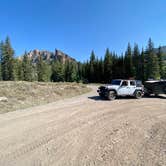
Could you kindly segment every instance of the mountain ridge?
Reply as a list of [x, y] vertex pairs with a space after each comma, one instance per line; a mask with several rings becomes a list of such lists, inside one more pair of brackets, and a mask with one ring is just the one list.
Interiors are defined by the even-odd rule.
[[32, 61], [32, 63], [37, 63], [40, 56], [41, 57], [42, 57], [43, 60], [49, 62], [56, 61], [58, 60], [62, 62], [63, 63], [65, 63], [67, 61], [72, 62], [76, 62], [76, 60], [67, 54], [61, 51], [62, 50], [55, 49], [54, 53], [53, 51], [43, 50], [42, 50], [35, 49], [30, 51], [27, 53], [28, 59], [29, 57]]

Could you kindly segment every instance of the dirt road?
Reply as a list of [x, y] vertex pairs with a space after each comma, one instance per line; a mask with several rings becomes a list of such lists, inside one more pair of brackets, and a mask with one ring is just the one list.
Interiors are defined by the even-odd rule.
[[31, 108], [25, 110], [12, 112], [0, 115], [0, 166], [91, 166], [95, 165], [104, 166], [127, 165], [136, 166], [138, 165], [153, 166], [159, 165], [164, 166], [166, 165], [166, 99], [162, 98], [144, 98], [139, 100], [133, 99], [120, 99], [113, 101], [108, 101], [100, 100], [97, 96], [96, 87], [93, 87], [93, 91], [87, 94], [75, 98], [62, 100], [57, 102], [38, 107]]

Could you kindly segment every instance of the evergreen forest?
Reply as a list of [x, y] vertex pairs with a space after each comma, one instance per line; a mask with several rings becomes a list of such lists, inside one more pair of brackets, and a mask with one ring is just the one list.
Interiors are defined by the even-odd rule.
[[65, 63], [57, 60], [56, 61], [46, 62], [42, 57], [38, 57], [37, 63], [32, 63], [32, 60], [27, 56], [27, 52], [25, 52], [21, 59], [16, 56], [9, 37], [8, 37], [3, 41], [1, 41], [0, 46], [0, 80], [7, 81], [24, 81], [59, 82], [72, 82], [95, 83], [109, 83], [113, 79], [119, 78], [120, 79], [135, 79], [145, 81], [149, 79], [166, 79], [166, 54], [162, 51], [161, 47], [155, 48], [151, 38], [148, 40], [146, 48], [147, 49], [139, 48], [138, 44], [134, 44], [133, 49], [130, 43], [128, 43], [126, 50], [122, 55], [119, 55], [114, 52], [112, 52], [107, 48], [104, 55], [100, 57], [96, 56], [94, 51], [92, 51], [89, 59], [85, 62], [65, 61]]

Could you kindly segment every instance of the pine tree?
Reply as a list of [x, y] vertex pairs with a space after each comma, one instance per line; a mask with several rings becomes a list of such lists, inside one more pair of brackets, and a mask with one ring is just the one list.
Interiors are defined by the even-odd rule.
[[1, 72], [1, 75], [0, 73], [1, 77], [1, 80], [3, 80], [3, 74], [4, 76], [3, 72], [4, 73], [2, 68], [3, 64], [2, 66], [3, 62], [4, 52], [4, 42], [2, 40], [0, 43], [0, 66], [1, 70], [0, 68]]
[[126, 78], [134, 77], [136, 72], [135, 69], [134, 65], [133, 64], [132, 49], [130, 43], [128, 43], [127, 49], [125, 55], [124, 63], [125, 67], [125, 74]]
[[99, 61], [98, 68], [100, 78], [99, 76], [99, 82], [103, 83], [104, 81], [104, 63], [102, 57]]
[[42, 58], [40, 57], [38, 57], [37, 68], [38, 77], [38, 81], [44, 81], [43, 77], [44, 71], [44, 63]]
[[[14, 67], [13, 71], [14, 75], [14, 80], [17, 81], [23, 80], [22, 74], [20, 77], [20, 73], [22, 73], [22, 61], [18, 59], [14, 59]], [[20, 67], [21, 65], [21, 69]]]
[[25, 51], [25, 55], [24, 53], [22, 63], [23, 78], [24, 81], [32, 81], [32, 65], [31, 61], [28, 57], [27, 53]]
[[159, 79], [160, 77], [159, 69], [159, 65], [158, 58], [155, 52], [154, 51], [154, 45], [151, 39], [151, 37], [148, 42], [148, 47], [146, 53], [145, 59], [146, 63], [145, 68], [146, 75], [146, 79], [152, 78], [155, 79]]
[[112, 59], [112, 64], [113, 62], [112, 69], [112, 73], [113, 79], [119, 78], [120, 79], [124, 78], [124, 72], [123, 59], [123, 55], [119, 56], [117, 56], [114, 52]]
[[121, 57], [118, 58], [118, 70], [116, 71], [119, 71], [119, 78], [125, 78], [125, 71], [124, 58], [123, 54], [122, 53]]
[[141, 75], [140, 71], [141, 65], [140, 52], [137, 44], [134, 45], [133, 58], [133, 65], [135, 69], [135, 75], [136, 79], [141, 79]]
[[63, 80], [65, 79], [64, 76], [65, 72], [64, 74], [64, 68], [63, 64], [58, 61], [57, 62], [53, 62], [52, 65], [52, 71], [51, 80], [55, 82], [65, 81]]
[[[101, 63], [101, 60], [98, 59], [98, 56], [95, 61], [94, 66], [95, 77], [94, 82], [101, 82], [102, 78], [102, 74], [103, 76], [102, 71], [102, 67], [103, 67]], [[104, 68], [103, 71], [104, 73]]]
[[106, 50], [104, 61], [104, 81], [106, 82], [110, 82], [112, 78], [112, 62], [111, 55], [108, 48]]
[[2, 79], [2, 52], [3, 42], [1, 42], [0, 45], [0, 82]]
[[95, 82], [95, 55], [94, 51], [91, 52], [90, 61], [90, 71], [89, 75], [90, 73], [90, 77], [89, 81], [91, 82]]
[[86, 63], [85, 70], [86, 74], [86, 78], [85, 82], [90, 82], [90, 62], [88, 60]]
[[141, 58], [140, 62], [141, 60], [140, 67], [140, 75], [141, 73], [140, 77], [141, 75], [141, 80], [144, 82], [146, 79], [145, 66], [145, 55], [143, 47], [142, 49], [141, 56], [140, 60]]
[[7, 37], [5, 41], [5, 43], [1, 43], [1, 47], [2, 59], [2, 74], [3, 80], [14, 80], [14, 50], [12, 49], [9, 37]]
[[32, 81], [38, 81], [38, 74], [37, 69], [37, 65], [32, 63], [32, 59], [31, 61], [32, 67]]
[[166, 79], [166, 62], [164, 62], [163, 73], [163, 79]]
[[70, 81], [71, 75], [71, 65], [69, 61], [66, 61], [65, 64], [65, 81], [68, 82]]
[[145, 78], [146, 80], [150, 78], [151, 73], [152, 57], [151, 55], [153, 52], [154, 45], [151, 39], [152, 38], [149, 38], [148, 43], [147, 49], [145, 53]]
[[78, 68], [77, 63], [68, 61], [66, 61], [65, 66], [65, 81], [70, 82], [78, 82], [79, 80]]
[[156, 54], [154, 53], [151, 54], [152, 58], [152, 65], [151, 70], [152, 70], [150, 74], [150, 78], [159, 79], [160, 79], [160, 71], [159, 67], [158, 58]]
[[163, 54], [161, 48], [160, 46], [158, 49], [158, 55], [157, 53], [159, 65], [159, 70], [161, 78], [164, 78], [164, 63]]
[[23, 68], [22, 64], [22, 60], [18, 60], [17, 62], [17, 66], [18, 72], [17, 71], [18, 80], [23, 80], [23, 71], [22, 66]]
[[39, 81], [43, 82], [47, 82], [50, 81], [51, 76], [52, 72], [51, 74], [51, 69], [50, 65], [49, 65], [45, 62], [43, 60], [41, 56], [38, 58], [37, 66], [38, 80]]
[[78, 62], [77, 67], [77, 82], [82, 81], [83, 77], [83, 64], [80, 62]]
[[74, 82], [78, 81], [77, 67], [76, 63], [72, 62], [71, 65], [71, 75], [70, 82]]
[[83, 83], [88, 83], [89, 81], [89, 62], [87, 61], [88, 62], [84, 62], [82, 66], [82, 79]]

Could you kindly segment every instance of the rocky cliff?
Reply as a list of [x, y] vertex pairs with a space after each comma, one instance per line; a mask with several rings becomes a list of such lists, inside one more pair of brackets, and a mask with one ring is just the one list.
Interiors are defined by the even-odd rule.
[[48, 62], [54, 61], [57, 60], [62, 61], [60, 62], [65, 63], [67, 61], [72, 61], [76, 62], [76, 60], [68, 55], [59, 50], [56, 49], [54, 52], [52, 52], [44, 50], [39, 50], [35, 49], [35, 50], [28, 52], [27, 54], [30, 59], [32, 59], [32, 62], [35, 63], [37, 62], [39, 57], [42, 57], [42, 59]]

